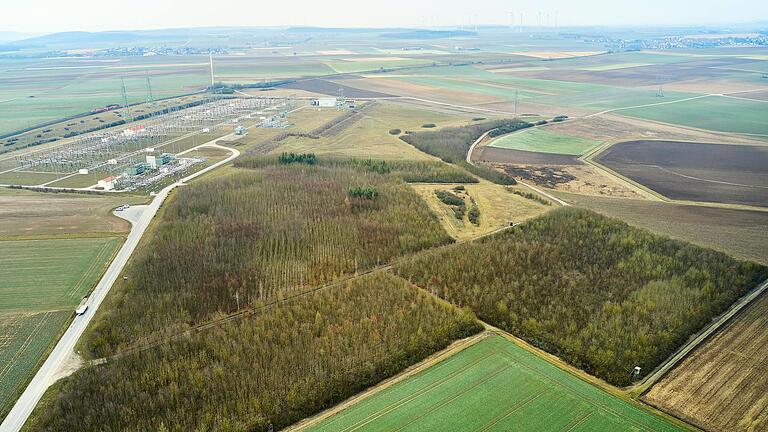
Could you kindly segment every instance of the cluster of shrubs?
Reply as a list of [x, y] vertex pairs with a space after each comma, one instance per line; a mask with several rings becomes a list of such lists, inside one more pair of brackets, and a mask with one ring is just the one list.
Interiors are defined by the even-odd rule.
[[496, 120], [459, 127], [447, 128], [436, 131], [427, 131], [415, 132], [400, 136], [400, 139], [424, 152], [440, 158], [445, 162], [456, 165], [473, 174], [498, 184], [507, 185], [513, 185], [517, 182], [513, 177], [498, 171], [490, 166], [479, 164], [471, 164], [466, 162], [467, 153], [474, 142], [485, 133], [491, 130], [503, 128], [508, 131], [517, 130], [523, 122], [516, 120]]
[[387, 174], [391, 172], [391, 168], [387, 161], [381, 160], [367, 159], [361, 160], [355, 159], [349, 161], [350, 166], [357, 169], [361, 169], [372, 172], [375, 172], [379, 174]]
[[354, 186], [349, 189], [348, 194], [350, 197], [357, 198], [361, 198], [371, 200], [375, 199], [379, 194], [375, 187], [369, 186]]
[[287, 165], [285, 164], [299, 163], [313, 165], [317, 162], [317, 156], [313, 153], [299, 153], [299, 154], [291, 152], [287, 153], [283, 152], [279, 157], [278, 160], [280, 164]]
[[444, 204], [452, 206], [461, 206], [465, 204], [463, 199], [455, 194], [449, 191], [445, 190], [436, 190], [435, 193], [436, 195]]
[[[453, 211], [456, 219], [463, 220], [464, 216], [467, 211], [466, 204], [463, 198], [447, 190], [436, 190], [435, 193], [439, 200], [450, 207]], [[479, 223], [479, 211], [473, 199], [472, 202], [472, 206], [469, 211], [468, 218], [473, 224], [478, 225]], [[463, 191], [465, 190], [464, 186], [456, 186], [453, 191]]]
[[511, 188], [506, 189], [516, 195], [523, 197], [530, 200], [536, 201], [544, 205], [551, 205], [550, 201], [530, 192], [524, 192]]
[[493, 137], [497, 137], [503, 135], [533, 126], [531, 123], [523, 121], [511, 121], [504, 124], [495, 129], [491, 130], [488, 134], [488, 136]]
[[477, 226], [479, 226], [480, 211], [475, 201], [471, 198], [470, 197], [472, 204], [468, 213], [468, 218], [471, 223]]

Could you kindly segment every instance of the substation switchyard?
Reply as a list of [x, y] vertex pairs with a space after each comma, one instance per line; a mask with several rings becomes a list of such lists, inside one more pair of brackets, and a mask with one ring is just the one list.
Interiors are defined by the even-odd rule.
[[8, 169], [2, 173], [16, 173], [21, 180], [28, 174], [30, 179], [39, 179], [42, 174], [47, 181], [18, 181], [24, 186], [59, 187], [66, 180], [67, 188], [88, 190], [129, 191], [147, 187], [169, 176], [183, 176], [194, 166], [205, 162], [203, 158], [183, 157], [184, 153], [196, 147], [231, 133], [245, 135], [249, 127], [284, 128], [291, 126], [288, 121], [289, 113], [297, 104], [293, 98], [238, 97], [214, 95], [200, 105], [184, 108], [173, 108], [146, 119], [101, 131], [84, 134], [68, 140], [64, 143], [28, 152], [15, 157], [15, 167]]

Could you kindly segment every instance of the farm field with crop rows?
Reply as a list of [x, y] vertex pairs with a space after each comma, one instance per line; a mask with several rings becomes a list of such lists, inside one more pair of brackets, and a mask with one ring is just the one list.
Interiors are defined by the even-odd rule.
[[120, 239], [115, 237], [95, 238], [0, 241], [0, 389], [0, 415], [9, 409], [14, 398], [34, 372], [41, 358], [58, 337], [82, 298], [96, 282], [120, 243]]
[[551, 364], [530, 352], [499, 336], [489, 336], [459, 353], [401, 382], [367, 398], [307, 429], [316, 432], [459, 430], [486, 431], [507, 431], [511, 430], [542, 431], [560, 430], [577, 431], [651, 430], [656, 431], [675, 431], [680, 429], [669, 421], [612, 396]]

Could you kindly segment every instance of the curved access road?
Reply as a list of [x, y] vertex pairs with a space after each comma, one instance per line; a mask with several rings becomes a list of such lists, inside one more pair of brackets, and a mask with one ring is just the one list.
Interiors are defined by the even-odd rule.
[[[518, 180], [518, 183], [528, 188], [541, 195], [546, 197], [555, 202], [565, 207], [570, 206], [570, 204], [544, 191], [539, 188], [524, 182]], [[472, 161], [472, 154], [476, 146], [486, 138], [491, 131], [487, 131], [478, 138], [470, 147], [467, 153], [466, 158], [466, 162], [471, 165], [474, 165]]]
[[76, 316], [40, 369], [37, 372], [0, 426], [0, 432], [15, 432], [19, 431], [49, 386], [53, 384], [58, 371], [73, 351], [76, 344], [114, 283], [121, 274], [144, 233], [160, 207], [169, 194], [175, 187], [183, 185], [187, 182], [233, 160], [241, 154], [238, 150], [214, 144], [221, 137], [196, 147], [214, 147], [227, 150], [232, 153], [229, 157], [188, 176], [164, 188], [158, 193], [150, 204], [145, 207], [138, 218], [132, 221], [132, 228], [125, 242], [87, 300], [88, 310], [82, 315]]

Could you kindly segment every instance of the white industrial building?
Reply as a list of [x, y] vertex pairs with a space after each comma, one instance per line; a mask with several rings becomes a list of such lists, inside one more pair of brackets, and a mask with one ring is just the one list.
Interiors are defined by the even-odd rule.
[[312, 101], [312, 105], [320, 107], [336, 107], [337, 105], [337, 99], [333, 98], [321, 98], [319, 99], [315, 99]]
[[101, 188], [106, 191], [109, 191], [114, 189], [114, 184], [118, 177], [114, 176], [110, 176], [103, 179], [99, 180], [98, 181], [98, 187]]

